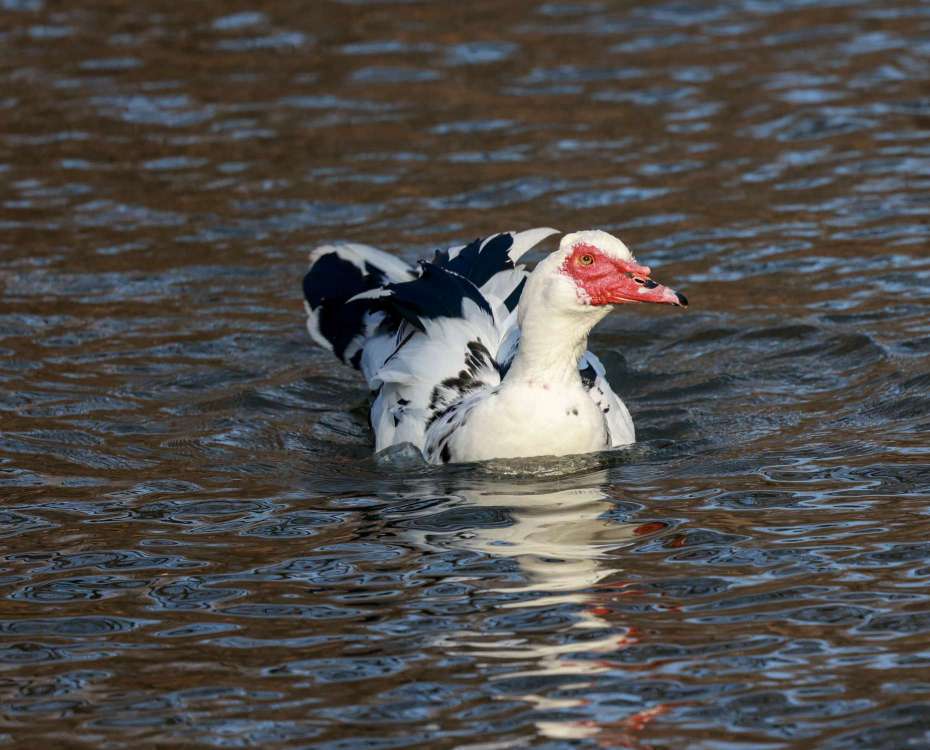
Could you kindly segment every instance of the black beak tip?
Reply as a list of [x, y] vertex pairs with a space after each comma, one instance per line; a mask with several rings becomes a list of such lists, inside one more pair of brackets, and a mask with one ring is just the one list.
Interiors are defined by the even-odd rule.
[[683, 307], [688, 307], [688, 301], [685, 295], [681, 293], [676, 291], [675, 294], [678, 300], [678, 304]]

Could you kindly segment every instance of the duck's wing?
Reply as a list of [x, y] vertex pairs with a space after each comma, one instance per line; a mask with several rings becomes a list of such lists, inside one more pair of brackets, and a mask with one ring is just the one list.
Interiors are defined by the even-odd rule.
[[537, 228], [520, 232], [503, 232], [484, 239], [477, 239], [466, 245], [443, 251], [436, 251], [433, 262], [470, 280], [492, 304], [501, 304], [510, 312], [515, 310], [528, 274], [519, 261], [524, 254], [545, 239], [559, 231], [551, 228]]
[[578, 363], [583, 385], [589, 396], [602, 412], [608, 434], [609, 447], [628, 445], [635, 442], [635, 432], [632, 418], [626, 405], [612, 389], [607, 379], [604, 366], [593, 353], [587, 350]]
[[[402, 282], [415, 278], [416, 272], [410, 265], [398, 258], [373, 247], [356, 243], [335, 243], [318, 247], [311, 252], [309, 268], [303, 279], [304, 304], [307, 315], [307, 329], [312, 339], [320, 346], [330, 351], [343, 362], [359, 369], [364, 352], [372, 353], [390, 347], [398, 322], [390, 319], [385, 311], [376, 309], [370, 300], [354, 299], [357, 295], [378, 290], [390, 283]], [[390, 348], [383, 356], [390, 354]]]
[[401, 322], [393, 339], [393, 349], [380, 361], [366, 349], [362, 357], [362, 370], [371, 373], [370, 384], [377, 393], [371, 415], [377, 451], [400, 442], [411, 442], [426, 453], [428, 460], [437, 461], [442, 448], [426, 444], [426, 431], [439, 420], [448, 420], [456, 405], [466, 400], [473, 402], [501, 383], [502, 371], [498, 355], [510, 356], [505, 345], [512, 340], [516, 322], [515, 309], [527, 273], [515, 263], [522, 254], [556, 230], [542, 229], [518, 233], [504, 233], [458, 248], [437, 252], [432, 261], [420, 263], [420, 277], [410, 281], [388, 285], [357, 296]]

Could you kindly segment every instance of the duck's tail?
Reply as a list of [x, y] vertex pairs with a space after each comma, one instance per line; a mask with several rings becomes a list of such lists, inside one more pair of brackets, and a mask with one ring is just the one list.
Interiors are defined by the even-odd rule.
[[411, 280], [415, 275], [413, 269], [400, 259], [370, 246], [353, 243], [337, 243], [318, 247], [310, 253], [310, 266], [303, 280], [304, 303], [307, 314], [307, 328], [312, 339], [321, 346], [331, 351], [343, 362], [359, 369], [365, 342], [376, 333], [384, 314], [375, 310], [374, 298], [354, 299], [357, 295], [375, 290], [387, 284]]

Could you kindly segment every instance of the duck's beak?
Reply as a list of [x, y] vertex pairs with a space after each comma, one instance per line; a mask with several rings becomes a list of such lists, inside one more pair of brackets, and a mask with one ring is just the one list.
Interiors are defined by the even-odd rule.
[[644, 302], [676, 305], [682, 307], [688, 307], [688, 301], [685, 295], [650, 278], [650, 269], [645, 266], [624, 264], [619, 270], [611, 291], [612, 302], [616, 304], [635, 302]]

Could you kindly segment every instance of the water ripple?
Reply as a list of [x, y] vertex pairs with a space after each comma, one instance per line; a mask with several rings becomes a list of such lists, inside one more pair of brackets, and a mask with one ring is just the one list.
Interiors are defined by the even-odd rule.
[[[0, 486], [3, 490], [0, 643], [5, 742], [25, 747], [129, 744], [302, 748], [411, 747], [915, 747], [927, 744], [930, 496], [926, 226], [930, 164], [926, 65], [930, 16], [921, 2], [739, 0], [735, 2], [477, 2], [453, 17], [443, 4], [373, 0], [212, 9], [190, 4], [167, 11], [146, 1], [115, 13], [28, 0], [0, 0], [3, 70], [0, 215]], [[401, 448], [372, 458], [364, 387], [305, 339], [298, 288], [309, 248], [333, 239], [370, 243], [409, 260], [492, 231], [543, 225], [617, 231], [643, 261], [693, 299], [689, 312], [624, 307], [604, 321], [590, 341], [634, 415], [640, 442], [631, 449], [581, 457], [437, 468]]]

